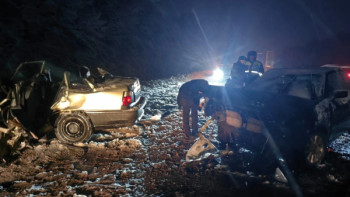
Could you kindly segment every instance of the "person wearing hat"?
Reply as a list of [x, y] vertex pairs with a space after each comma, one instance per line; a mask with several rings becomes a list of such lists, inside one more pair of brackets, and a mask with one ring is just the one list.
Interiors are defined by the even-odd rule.
[[229, 83], [227, 83], [231, 86], [238, 87], [242, 87], [244, 83], [245, 77], [245, 71], [249, 69], [249, 68], [246, 64], [246, 57], [244, 56], [240, 56], [237, 61], [237, 62], [233, 64], [231, 71], [231, 79]]
[[262, 76], [264, 72], [264, 68], [262, 63], [256, 59], [257, 57], [257, 52], [255, 51], [249, 51], [247, 57], [246, 64], [249, 68], [249, 69], [245, 71], [249, 76], [249, 80], [250, 82], [256, 79], [257, 78]]

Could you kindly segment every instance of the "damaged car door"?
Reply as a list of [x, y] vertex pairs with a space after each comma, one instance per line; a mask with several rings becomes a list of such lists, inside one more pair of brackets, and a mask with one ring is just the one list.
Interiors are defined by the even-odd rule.
[[50, 107], [56, 94], [57, 88], [54, 84], [51, 79], [50, 71], [46, 69], [45, 61], [34, 61], [30, 62], [25, 62], [20, 64], [6, 86], [7, 92], [7, 97], [1, 103], [2, 118], [5, 124], [8, 124], [10, 120], [16, 119], [26, 130], [34, 131], [38, 134], [39, 130], [47, 123], [50, 112]]
[[[325, 89], [324, 96], [323, 100], [319, 103], [317, 107], [322, 105], [326, 105], [327, 110], [328, 114], [328, 124], [330, 128], [330, 132], [329, 136], [330, 140], [332, 140], [339, 136], [342, 132], [349, 131], [350, 125], [349, 115], [350, 113], [350, 108], [349, 104], [350, 98], [349, 92], [350, 88], [349, 84], [349, 80], [344, 72], [340, 71], [340, 72], [333, 71], [326, 74]], [[319, 121], [324, 121], [323, 119]]]

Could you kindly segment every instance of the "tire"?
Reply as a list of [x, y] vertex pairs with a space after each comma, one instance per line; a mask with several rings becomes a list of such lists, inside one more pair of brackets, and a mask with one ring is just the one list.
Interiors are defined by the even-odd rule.
[[321, 163], [324, 159], [326, 155], [327, 151], [327, 141], [325, 135], [321, 133], [315, 133], [310, 136], [305, 147], [304, 158], [305, 161], [308, 166], [316, 166]]
[[92, 124], [89, 118], [85, 113], [81, 112], [74, 112], [70, 113], [61, 113], [58, 117], [55, 123], [55, 134], [59, 141], [70, 144], [80, 142], [87, 142], [91, 136], [93, 132], [93, 129]]

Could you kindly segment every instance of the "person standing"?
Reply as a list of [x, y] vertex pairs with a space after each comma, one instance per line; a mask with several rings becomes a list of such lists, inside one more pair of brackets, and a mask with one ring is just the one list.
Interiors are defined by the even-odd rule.
[[246, 57], [244, 56], [240, 56], [237, 61], [237, 62], [233, 64], [231, 71], [231, 78], [229, 84], [231, 86], [238, 87], [242, 87], [244, 83], [245, 79], [245, 71], [249, 69], [249, 68], [246, 64]]
[[247, 55], [246, 65], [250, 68], [249, 69], [245, 71], [249, 76], [249, 77], [248, 81], [250, 82], [256, 79], [257, 78], [262, 76], [264, 72], [264, 68], [262, 63], [261, 62], [257, 60], [257, 52], [255, 51], [249, 51]]
[[[180, 88], [178, 93], [177, 100], [180, 110], [182, 107], [183, 121], [183, 127], [184, 131], [187, 136], [193, 135], [197, 135], [198, 131], [198, 115], [199, 105], [200, 99], [209, 86], [209, 85], [208, 81], [201, 79], [195, 79], [197, 80], [192, 80], [183, 84]], [[192, 123], [191, 121], [192, 130], [192, 134], [189, 125], [190, 115], [191, 113]]]

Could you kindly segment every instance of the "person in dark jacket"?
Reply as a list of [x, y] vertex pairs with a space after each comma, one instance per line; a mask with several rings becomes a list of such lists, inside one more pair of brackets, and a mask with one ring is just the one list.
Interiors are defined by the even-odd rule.
[[256, 79], [257, 78], [262, 76], [264, 72], [264, 68], [263, 64], [259, 61], [257, 59], [257, 52], [255, 51], [249, 51], [247, 55], [246, 65], [250, 68], [244, 72], [249, 73], [249, 80], [250, 82]]
[[237, 61], [237, 62], [233, 64], [231, 71], [231, 77], [234, 76], [239, 75], [239, 76], [245, 73], [245, 69], [246, 71], [248, 67], [247, 66], [245, 63], [246, 63], [246, 57], [244, 56], [240, 56]]
[[237, 61], [237, 62], [233, 64], [231, 71], [231, 78], [229, 83], [227, 83], [231, 86], [238, 87], [242, 87], [244, 83], [246, 74], [245, 75], [245, 71], [249, 69], [249, 67], [245, 64], [246, 62], [246, 57], [244, 56], [240, 56]]
[[[205, 92], [208, 87], [209, 86], [208, 81], [202, 79], [198, 79], [196, 80], [192, 80], [183, 84], [180, 88], [177, 98], [177, 100], [180, 110], [182, 107], [183, 113], [183, 127], [184, 131], [187, 136], [193, 135], [197, 135], [198, 129], [198, 114], [200, 98], [202, 97], [203, 92]], [[191, 134], [189, 123], [189, 118], [191, 112], [192, 124], [192, 132]]]

